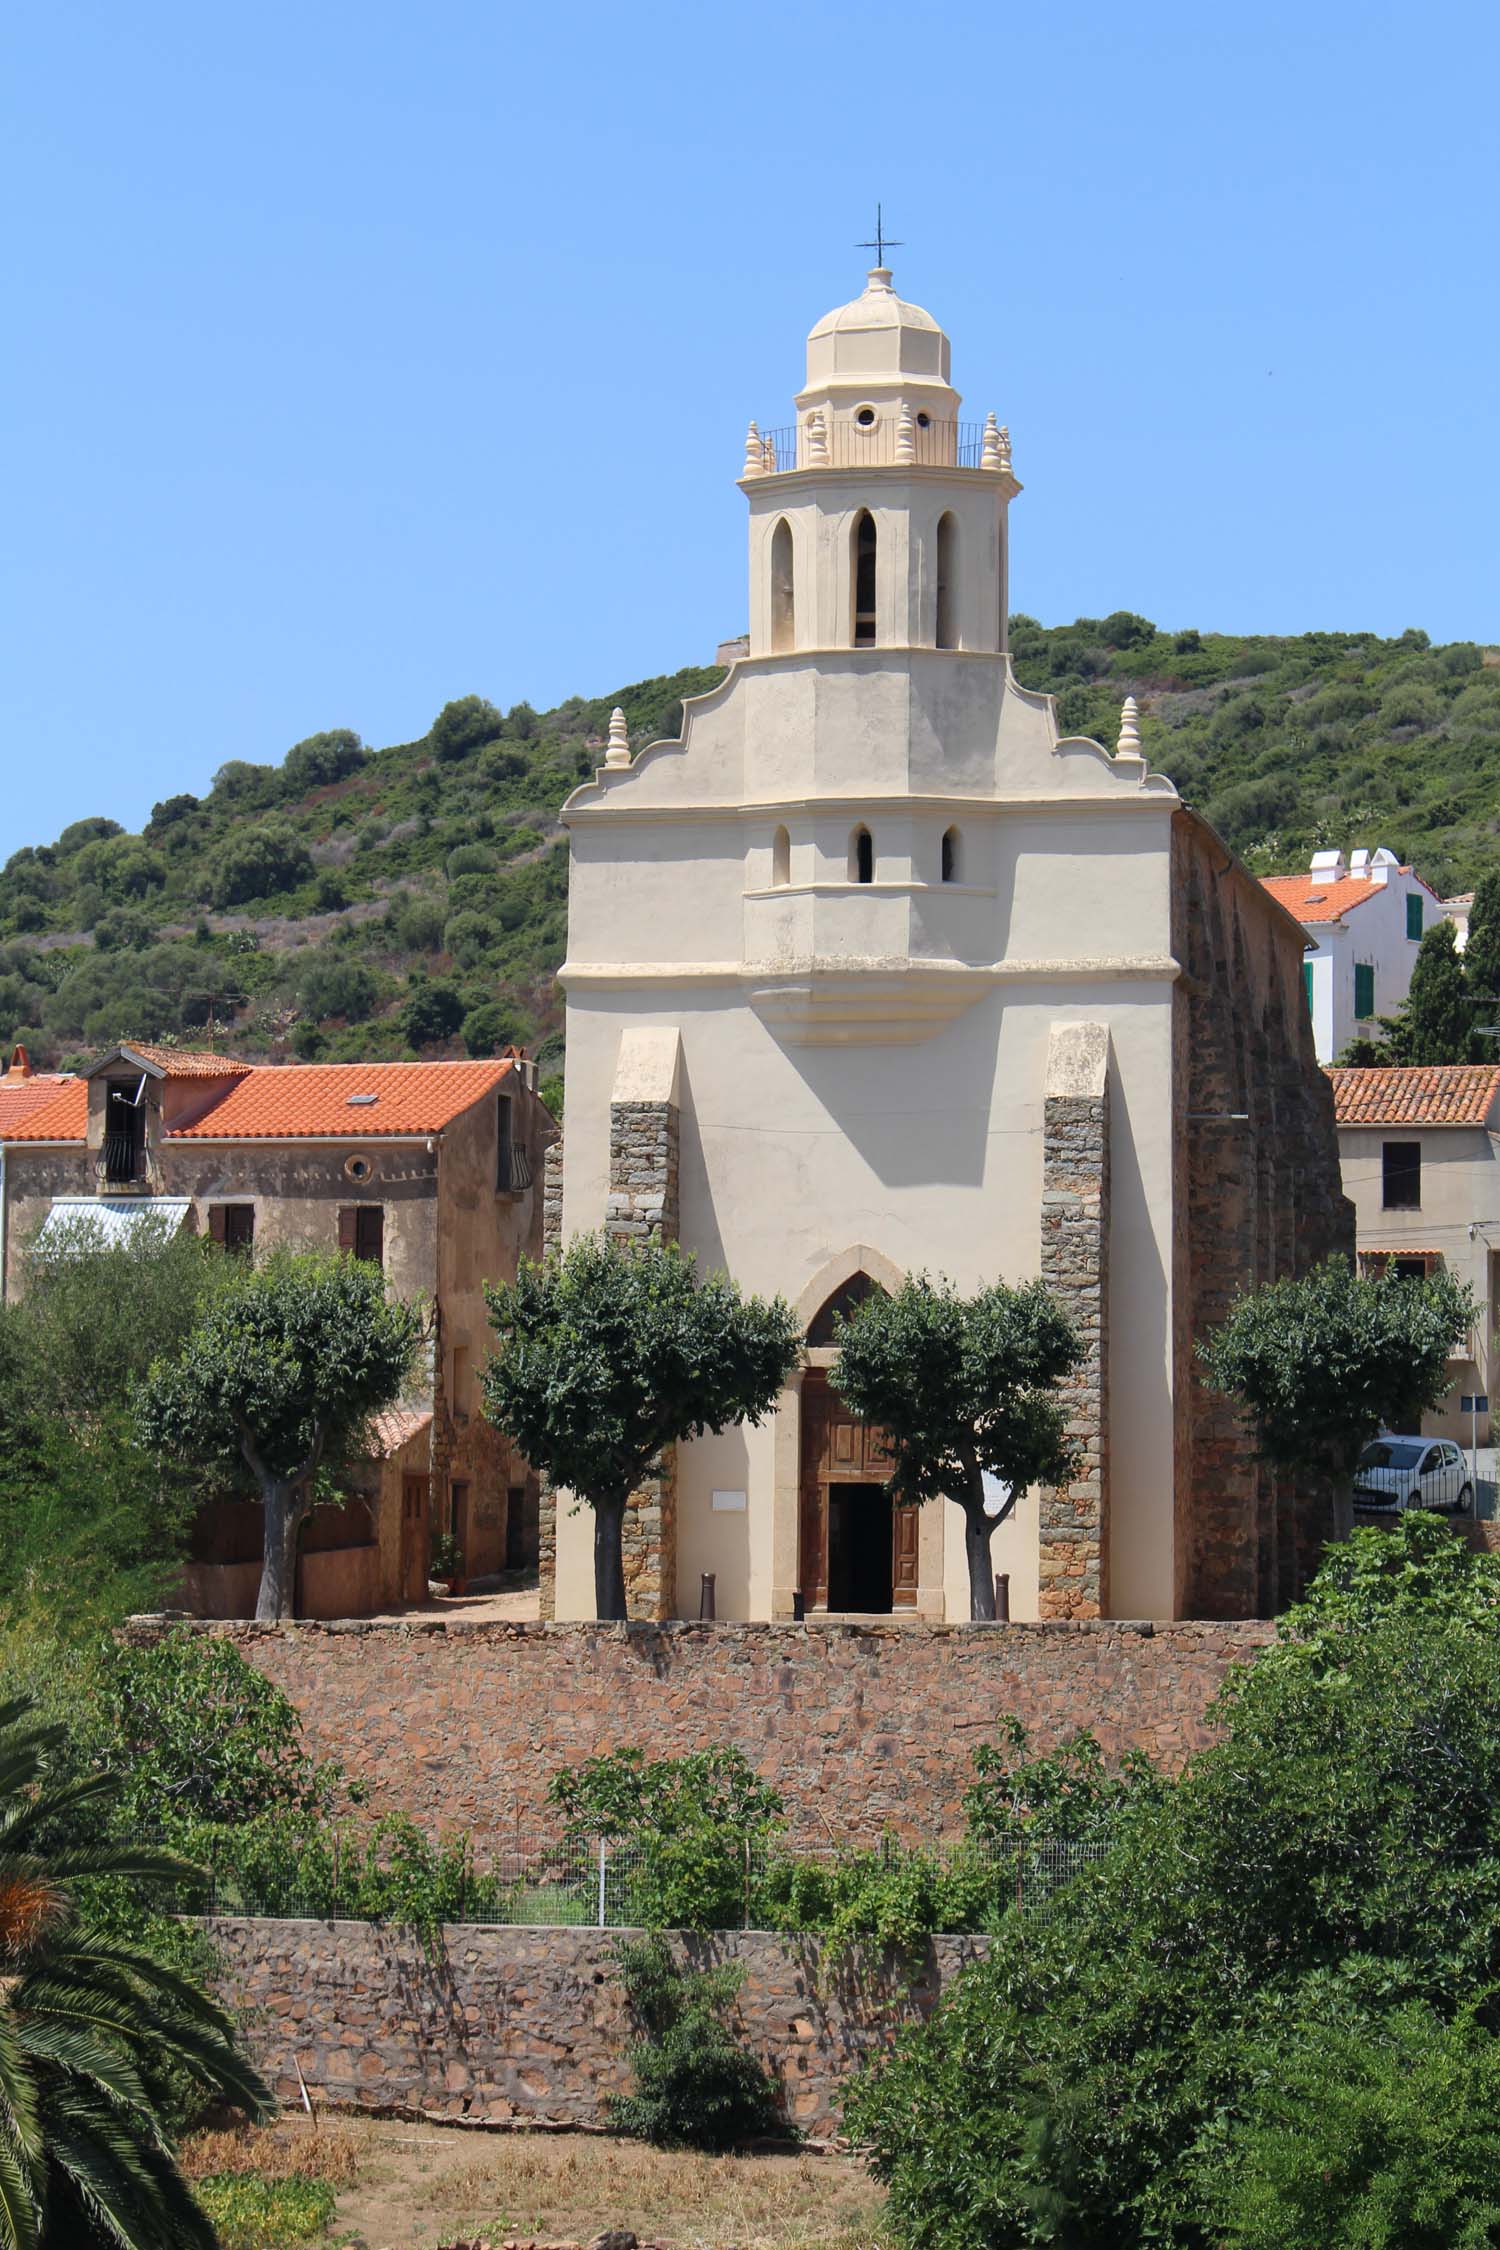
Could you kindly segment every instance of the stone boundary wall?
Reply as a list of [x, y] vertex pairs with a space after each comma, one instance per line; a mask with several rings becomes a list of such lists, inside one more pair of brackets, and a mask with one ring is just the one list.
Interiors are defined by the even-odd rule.
[[[617, 1962], [621, 1931], [452, 1925], [428, 1948], [415, 1933], [366, 1923], [217, 1918], [202, 1924], [221, 1958], [220, 1997], [242, 2014], [252, 2052], [282, 2102], [300, 2102], [299, 2069], [314, 2102], [492, 2126], [604, 2128], [607, 2098], [630, 2089], [626, 2054], [636, 2035], [626, 2013]], [[782, 2081], [787, 2118], [812, 2141], [827, 2141], [839, 2131], [842, 2087], [862, 2059], [888, 2046], [901, 2026], [929, 2016], [945, 1984], [990, 1942], [982, 1937], [937, 1937], [910, 1967], [874, 1955], [827, 1962], [816, 1940], [750, 1932], [673, 1939], [674, 1952], [696, 1967], [733, 1963], [744, 1972], [736, 2008], [746, 2042]]]
[[[783, 1793], [794, 1832], [870, 1839], [888, 1830], [913, 1838], [957, 1834], [975, 1746], [994, 1740], [998, 1720], [1015, 1713], [1043, 1748], [1081, 1727], [1092, 1728], [1112, 1758], [1135, 1746], [1172, 1768], [1213, 1736], [1204, 1712], [1232, 1664], [1251, 1657], [1274, 1636], [1268, 1623], [766, 1624], [468, 1624], [423, 1618], [408, 1624], [195, 1625], [189, 1629], [227, 1637], [299, 1707], [308, 1749], [367, 1784], [371, 1814], [401, 1809], [428, 1830], [471, 1829], [478, 1843], [557, 1830], [546, 1787], [556, 1769], [631, 1743], [652, 1759], [732, 1743]], [[144, 1619], [130, 1630], [146, 1638], [162, 1627]]]
[[1110, 1195], [1109, 1037], [1105, 1025], [1082, 1023], [1053, 1027], [1044, 1106], [1040, 1276], [1069, 1313], [1081, 1343], [1081, 1361], [1061, 1387], [1069, 1407], [1068, 1433], [1078, 1450], [1073, 1470], [1065, 1485], [1042, 1488], [1039, 1498], [1039, 1607], [1042, 1618], [1098, 1619], [1109, 1608], [1109, 1547], [1108, 1342]]

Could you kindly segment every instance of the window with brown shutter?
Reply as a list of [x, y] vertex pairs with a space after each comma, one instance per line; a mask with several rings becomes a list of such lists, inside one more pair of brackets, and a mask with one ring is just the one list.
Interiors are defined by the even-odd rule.
[[210, 1205], [209, 1222], [211, 1238], [231, 1251], [247, 1254], [253, 1249], [254, 1229], [254, 1205], [245, 1203]]
[[338, 1213], [339, 1247], [341, 1251], [377, 1265], [383, 1265], [383, 1207], [374, 1205], [342, 1206]]

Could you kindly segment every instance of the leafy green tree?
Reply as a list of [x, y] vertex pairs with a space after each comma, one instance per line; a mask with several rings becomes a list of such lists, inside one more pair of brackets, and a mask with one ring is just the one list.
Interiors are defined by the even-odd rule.
[[559, 1770], [549, 1785], [548, 1798], [564, 1812], [566, 1841], [575, 1852], [587, 1852], [600, 1837], [627, 1845], [632, 1862], [630, 1917], [656, 1929], [709, 1930], [735, 1926], [744, 1919], [749, 1854], [781, 1828], [783, 1811], [779, 1794], [762, 1782], [740, 1749], [724, 1747], [651, 1762], [636, 1748], [629, 1747], [590, 1758], [580, 1768]]
[[124, 1239], [108, 1239], [87, 1216], [50, 1229], [22, 1252], [20, 1291], [0, 1309], [0, 1604], [13, 1621], [24, 1616], [73, 1636], [159, 1601], [180, 1560], [202, 1489], [185, 1473], [155, 1460], [137, 1439], [131, 1406], [133, 1388], [157, 1354], [177, 1352], [217, 1290], [232, 1278], [231, 1262], [210, 1244], [147, 1218]]
[[244, 1465], [258, 1488], [264, 1509], [264, 1556], [256, 1613], [259, 1619], [278, 1620], [291, 1612], [299, 1530], [314, 1505], [316, 1480], [361, 1456], [371, 1415], [396, 1400], [411, 1371], [422, 1326], [418, 1309], [389, 1299], [381, 1269], [367, 1261], [316, 1252], [279, 1252], [238, 1278], [205, 1312], [176, 1358], [158, 1359], [136, 1397], [136, 1423], [143, 1444], [194, 1464]]
[[450, 916], [443, 929], [442, 941], [445, 949], [461, 968], [477, 968], [494, 949], [498, 933], [493, 923], [481, 913], [473, 910], [464, 910]]
[[1321, 2016], [1260, 2038], [1243, 2057], [1248, 2086], [1243, 2112], [1224, 2138], [1209, 2141], [1195, 2167], [1214, 2242], [1230, 2250], [1483, 2250], [1500, 2238], [1500, 2043], [1467, 2017], [1448, 2024], [1414, 2001], [1375, 2028]]
[[1305, 1276], [1275, 1282], [1240, 1297], [1225, 1324], [1197, 1347], [1212, 1387], [1239, 1402], [1261, 1457], [1276, 1468], [1326, 1484], [1337, 1504], [1344, 1501], [1361, 1451], [1383, 1426], [1413, 1430], [1449, 1390], [1448, 1354], [1475, 1318], [1472, 1295], [1444, 1270], [1423, 1279], [1357, 1274], [1344, 1258], [1332, 1258]]
[[606, 1620], [626, 1617], [621, 1532], [630, 1493], [658, 1471], [663, 1450], [684, 1439], [763, 1419], [798, 1359], [801, 1335], [786, 1302], [745, 1297], [726, 1274], [696, 1282], [692, 1261], [675, 1246], [644, 1243], [628, 1251], [603, 1238], [584, 1236], [543, 1266], [524, 1261], [514, 1284], [485, 1289], [498, 1349], [481, 1374], [486, 1411], [532, 1465], [593, 1510], [596, 1614]]
[[[1393, 2079], [1423, 2041], [1409, 2012], [1419, 2007], [1453, 2032], [1430, 2057], [1427, 2091], [1469, 2069], [1476, 2088], [1492, 2082], [1500, 1984], [1500, 1636], [1447, 1599], [1431, 1613], [1389, 1606], [1382, 1583], [1364, 1614], [1341, 1626], [1336, 1662], [1327, 1644], [1292, 1632], [1233, 1678], [1216, 1711], [1222, 1738], [1179, 1779], [1124, 1806], [1105, 1856], [1076, 1875], [1050, 1915], [1008, 1918], [986, 1960], [965, 1971], [930, 2026], [902, 2037], [894, 2061], [854, 2093], [845, 2118], [889, 2188], [896, 2238], [918, 2250], [1021, 2250], [1052, 2241], [1103, 2250], [1204, 2250], [1222, 2242], [1282, 2242], [1288, 2250], [1446, 2239], [1358, 2226], [1410, 2193], [1414, 2212], [1472, 2213], [1476, 2178], [1494, 2176], [1500, 2141], [1491, 2113], [1475, 2120], [1487, 2145], [1415, 2130], [1417, 2102], [1397, 2104]], [[1300, 2159], [1269, 2151], [1286, 2111], [1278, 2092], [1283, 2056], [1297, 2085], [1326, 2080]], [[1291, 2230], [1254, 2232], [1268, 2202]], [[1385, 2114], [1392, 2134], [1345, 2128]], [[1405, 1551], [1406, 1524], [1380, 1538]]]
[[282, 771], [287, 792], [300, 795], [309, 790], [337, 782], [367, 763], [370, 755], [357, 733], [350, 729], [340, 728], [313, 735], [296, 744], [286, 755]]
[[47, 1771], [63, 1730], [39, 1726], [25, 1697], [0, 1704], [0, 2247], [16, 2250], [215, 2250], [216, 2234], [173, 2162], [168, 2135], [168, 2075], [184, 2075], [206, 2093], [262, 2117], [273, 2107], [267, 2088], [238, 2048], [231, 2022], [205, 1992], [140, 1946], [106, 1936], [80, 1920], [72, 1891], [77, 1882], [114, 1878], [140, 1883], [183, 1873], [182, 1862], [137, 1843], [67, 1842], [68, 1833], [116, 1791], [106, 1774], [55, 1783]]
[[381, 988], [377, 977], [367, 966], [331, 951], [311, 955], [298, 974], [297, 991], [306, 1018], [320, 1023], [336, 1017], [351, 1023], [361, 1021], [373, 1013]]
[[1462, 963], [1469, 1006], [1469, 1060], [1491, 1062], [1500, 1057], [1500, 1040], [1477, 1032], [1478, 1023], [1500, 1021], [1500, 874], [1487, 873], [1476, 884]]
[[213, 896], [218, 906], [228, 907], [284, 892], [311, 878], [315, 870], [309, 849], [295, 831], [284, 822], [270, 821], [226, 837], [217, 852], [213, 877]]
[[455, 987], [445, 982], [413, 982], [401, 1013], [401, 1025], [404, 1036], [414, 1048], [420, 1048], [451, 1039], [465, 1019], [464, 1001]]
[[514, 1043], [520, 1034], [517, 1019], [511, 1008], [499, 1001], [486, 1000], [475, 1004], [462, 1019], [461, 1036], [466, 1052], [473, 1058], [497, 1057], [506, 1045]]
[[469, 752], [497, 738], [504, 731], [504, 722], [498, 709], [485, 698], [472, 694], [446, 704], [433, 722], [428, 735], [428, 741], [434, 756], [441, 761], [453, 761], [467, 756]]
[[1455, 926], [1446, 920], [1431, 924], [1422, 938], [1405, 1002], [1396, 1018], [1380, 1020], [1387, 1032], [1388, 1060], [1405, 1065], [1443, 1065], [1463, 1062], [1469, 1058], [1474, 1010], [1469, 1001], [1463, 957], [1457, 952]]
[[1072, 1409], [1057, 1388], [1081, 1358], [1080, 1342], [1064, 1310], [1040, 1280], [1012, 1288], [999, 1281], [966, 1300], [947, 1281], [909, 1275], [894, 1294], [874, 1293], [834, 1327], [839, 1356], [831, 1373], [832, 1385], [856, 1414], [887, 1431], [895, 1464], [890, 1483], [896, 1499], [918, 1504], [950, 1497], [963, 1509], [972, 1619], [992, 1619], [996, 1613], [990, 1543], [1000, 1515], [986, 1512], [986, 1476], [1000, 1479], [1016, 1497], [1033, 1483], [1060, 1481], [1074, 1456], [1065, 1429]]

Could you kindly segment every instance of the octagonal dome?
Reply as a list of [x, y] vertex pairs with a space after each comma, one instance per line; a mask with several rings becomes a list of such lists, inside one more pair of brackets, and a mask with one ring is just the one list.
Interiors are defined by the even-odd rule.
[[899, 297], [893, 289], [891, 270], [881, 266], [871, 270], [861, 296], [827, 313], [809, 332], [807, 348], [807, 389], [856, 386], [863, 380], [888, 383], [904, 379], [946, 385], [949, 379], [950, 345], [947, 337], [928, 311]]

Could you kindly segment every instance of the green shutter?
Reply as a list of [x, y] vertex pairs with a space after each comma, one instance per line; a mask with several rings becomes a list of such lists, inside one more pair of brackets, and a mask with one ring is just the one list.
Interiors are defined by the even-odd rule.
[[1406, 934], [1409, 940], [1420, 941], [1424, 933], [1424, 915], [1423, 902], [1420, 894], [1412, 893], [1406, 897]]
[[1355, 987], [1354, 1013], [1357, 1020], [1367, 1020], [1373, 1017], [1375, 1011], [1374, 998], [1374, 968], [1372, 964], [1356, 963], [1354, 971]]
[[1306, 1003], [1310, 1015], [1313, 1009], [1313, 964], [1309, 961], [1304, 961], [1303, 972]]

